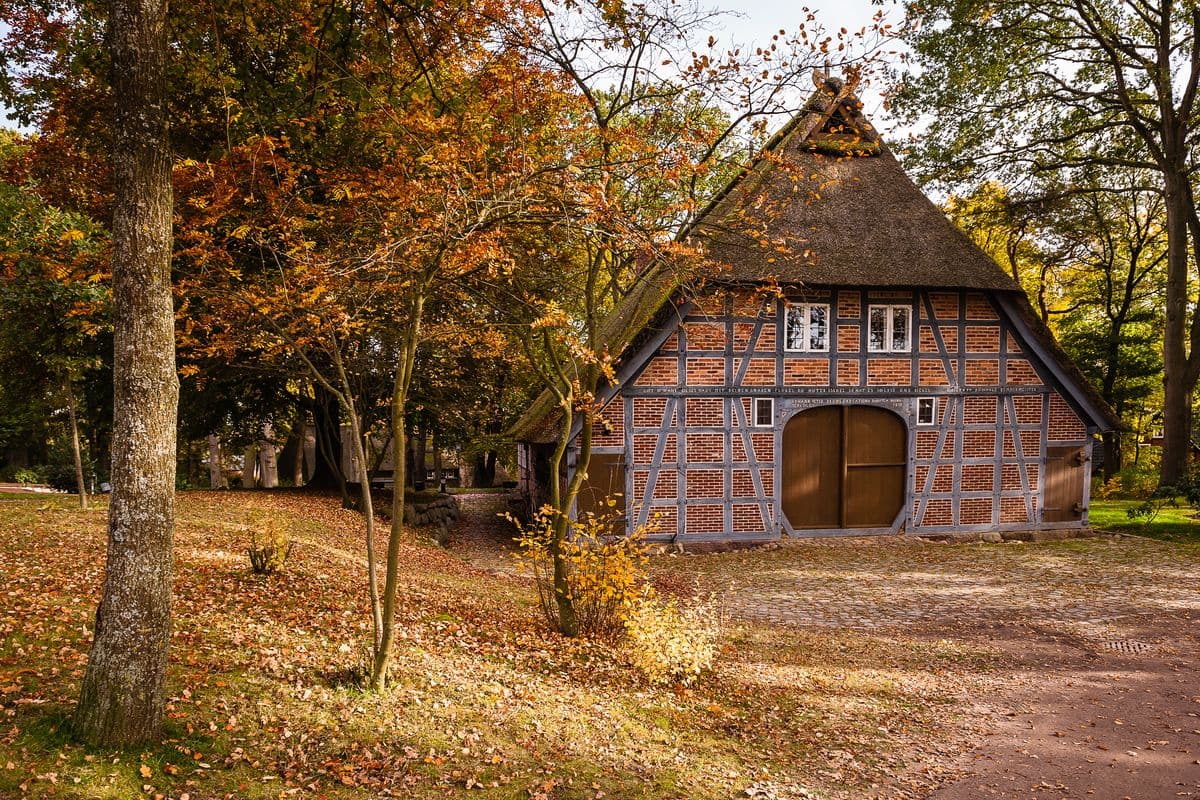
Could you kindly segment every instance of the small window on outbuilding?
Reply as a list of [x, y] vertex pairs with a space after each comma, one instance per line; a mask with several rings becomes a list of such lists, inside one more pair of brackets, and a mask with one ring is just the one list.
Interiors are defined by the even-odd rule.
[[924, 397], [918, 399], [917, 419], [917, 424], [922, 425], [933, 425], [936, 421], [937, 399], [933, 397]]
[[868, 350], [872, 352], [906, 352], [910, 350], [911, 332], [911, 307], [906, 305], [871, 305], [869, 309], [869, 327]]
[[753, 427], [773, 427], [774, 423], [774, 398], [765, 397], [753, 398]]
[[828, 328], [829, 304], [794, 304], [788, 303], [786, 310], [786, 350], [796, 352], [829, 351], [829, 333]]

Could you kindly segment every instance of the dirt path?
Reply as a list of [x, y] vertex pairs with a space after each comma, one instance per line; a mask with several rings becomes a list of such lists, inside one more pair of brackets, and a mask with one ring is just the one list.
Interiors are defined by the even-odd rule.
[[1006, 637], [999, 642], [1019, 662], [1010, 689], [982, 702], [984, 736], [955, 767], [969, 775], [932, 793], [929, 800], [958, 800], [1066, 797], [1105, 800], [1154, 800], [1178, 797], [1200, 797], [1200, 635], [1200, 619], [1188, 612], [1125, 625], [1124, 638], [1106, 641], [1109, 646], [1135, 652], [1095, 652], [1092, 641], [1030, 631], [1031, 636]]

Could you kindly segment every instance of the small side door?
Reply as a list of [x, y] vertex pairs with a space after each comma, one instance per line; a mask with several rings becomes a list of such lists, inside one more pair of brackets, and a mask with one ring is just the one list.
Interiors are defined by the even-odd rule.
[[1082, 520], [1083, 510], [1083, 492], [1086, 475], [1086, 450], [1080, 445], [1047, 446], [1042, 522], [1069, 522]]

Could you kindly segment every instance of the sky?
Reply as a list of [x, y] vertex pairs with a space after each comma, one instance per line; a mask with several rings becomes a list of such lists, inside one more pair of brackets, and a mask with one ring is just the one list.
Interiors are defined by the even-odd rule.
[[[805, 4], [787, 0], [708, 0], [718, 10], [729, 12], [726, 37], [730, 44], [755, 44], [768, 41], [772, 35], [782, 29], [793, 33], [805, 16]], [[884, 21], [898, 26], [903, 16], [903, 10], [898, 0], [883, 0], [878, 5], [870, 0], [809, 0], [808, 6], [827, 30], [834, 31], [843, 27], [854, 31], [870, 25], [876, 13], [882, 10], [885, 16]], [[883, 132], [888, 130], [887, 120], [882, 118], [881, 110], [883, 99], [875, 89], [867, 87], [859, 94], [864, 103], [864, 112]]]

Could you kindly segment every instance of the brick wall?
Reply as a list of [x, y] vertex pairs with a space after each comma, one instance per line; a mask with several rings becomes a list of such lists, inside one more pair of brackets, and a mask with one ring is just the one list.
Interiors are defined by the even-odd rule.
[[[680, 512], [676, 495], [682, 495], [686, 534], [711, 537], [730, 534], [772, 534], [776, 496], [776, 431], [753, 427], [751, 397], [771, 396], [786, 409], [789, 397], [848, 387], [887, 389], [885, 396], [914, 404], [924, 388], [937, 398], [937, 422], [914, 430], [909, 489], [912, 499], [910, 530], [956, 526], [1036, 523], [1037, 494], [1045, 445], [1041, 427], [1046, 416], [1052, 441], [1080, 441], [1087, 432], [1065, 400], [1045, 387], [1039, 367], [985, 293], [948, 291], [920, 292], [847, 289], [835, 291], [811, 290], [796, 301], [829, 303], [828, 352], [784, 352], [780, 304], [755, 292], [713, 292], [698, 300], [701, 311], [683, 322], [683, 335], [673, 335], [628, 386], [630, 416], [625, 420], [621, 397], [605, 411], [604, 445], [619, 445], [629, 426], [631, 485], [634, 504], [646, 504], [645, 518], [660, 514], [674, 526]], [[867, 304], [904, 304], [913, 307], [912, 353], [867, 353]], [[655, 447], [663, 443], [661, 462], [655, 465]], [[959, 381], [970, 392], [954, 393]]]

